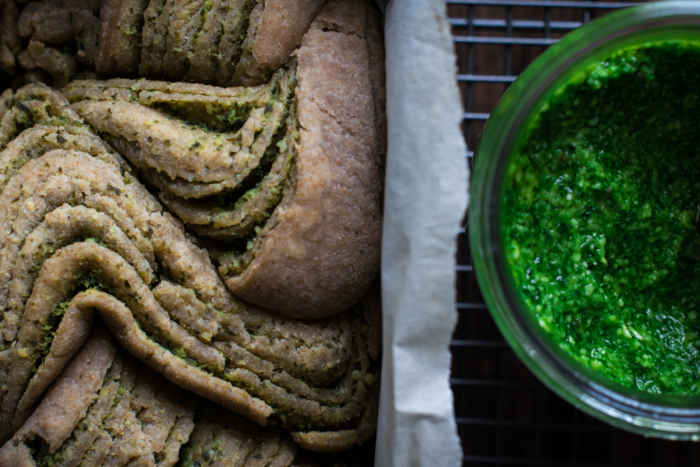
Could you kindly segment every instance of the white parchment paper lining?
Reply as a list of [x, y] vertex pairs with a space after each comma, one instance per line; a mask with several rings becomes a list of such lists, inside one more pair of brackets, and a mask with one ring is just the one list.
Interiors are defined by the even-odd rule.
[[389, 141], [388, 151], [382, 260], [383, 332], [384, 345], [379, 424], [375, 465], [379, 467], [457, 467], [462, 465], [462, 455], [453, 412], [453, 398], [449, 383], [450, 365], [449, 341], [457, 318], [455, 307], [455, 268], [456, 236], [468, 202], [466, 149], [460, 129], [462, 110], [456, 80], [456, 67], [453, 43], [444, 0], [391, 0], [386, 8], [386, 50]]

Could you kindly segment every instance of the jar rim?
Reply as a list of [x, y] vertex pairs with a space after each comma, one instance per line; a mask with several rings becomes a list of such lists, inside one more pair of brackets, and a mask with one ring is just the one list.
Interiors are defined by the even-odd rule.
[[537, 377], [563, 398], [588, 414], [621, 428], [641, 434], [666, 438], [700, 440], [700, 396], [690, 395], [655, 394], [624, 386], [577, 361], [560, 348], [537, 323], [518, 292], [507, 260], [504, 255], [500, 205], [503, 197], [503, 183], [510, 158], [530, 119], [539, 112], [542, 103], [577, 72], [627, 47], [651, 43], [684, 40], [700, 41], [700, 1], [684, 1], [680, 0], [644, 4], [617, 11], [589, 23], [573, 31], [548, 49], [529, 66], [508, 89], [487, 122], [479, 146], [475, 152], [469, 218], [469, 233], [476, 276], [489, 309], [505, 339], [519, 357]]

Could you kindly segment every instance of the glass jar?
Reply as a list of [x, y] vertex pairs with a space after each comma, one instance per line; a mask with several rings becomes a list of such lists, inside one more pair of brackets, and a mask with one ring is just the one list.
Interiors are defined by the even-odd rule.
[[607, 15], [571, 32], [532, 63], [510, 87], [488, 121], [475, 157], [469, 218], [471, 243], [476, 274], [486, 302], [505, 339], [531, 371], [560, 396], [585, 412], [615, 426], [644, 435], [675, 439], [700, 440], [700, 396], [685, 396], [649, 393], [623, 386], [578, 362], [565, 352], [541, 329], [516, 288], [505, 253], [500, 207], [503, 197], [505, 177], [512, 153], [533, 115], [556, 90], [587, 66], [600, 61], [621, 49], [646, 43], [673, 40], [700, 40], [700, 1], [669, 1], [632, 7]]

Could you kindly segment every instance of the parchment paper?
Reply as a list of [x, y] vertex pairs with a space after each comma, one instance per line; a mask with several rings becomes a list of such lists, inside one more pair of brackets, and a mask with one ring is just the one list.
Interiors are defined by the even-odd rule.
[[462, 455], [453, 412], [453, 396], [449, 385], [450, 365], [449, 341], [457, 318], [455, 307], [455, 268], [456, 236], [467, 205], [467, 168], [466, 149], [460, 130], [462, 112], [456, 80], [456, 67], [453, 43], [444, 0], [391, 0], [386, 9], [386, 50], [389, 139], [387, 169], [382, 261], [383, 331], [384, 346], [379, 426], [375, 465], [379, 467], [456, 467], [462, 465]]

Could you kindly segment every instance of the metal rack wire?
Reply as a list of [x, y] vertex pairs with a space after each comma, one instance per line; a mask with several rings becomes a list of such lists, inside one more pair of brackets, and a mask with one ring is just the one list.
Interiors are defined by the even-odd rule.
[[[571, 467], [630, 466], [700, 466], [700, 444], [648, 439], [619, 430], [596, 420], [575, 409], [548, 389], [529, 372], [503, 340], [484, 303], [473, 270], [467, 235], [468, 220], [458, 240], [457, 277], [457, 307], [460, 317], [451, 345], [453, 358], [451, 383], [455, 399], [455, 412], [464, 453], [464, 464], [471, 467], [516, 466]], [[468, 156], [470, 163], [485, 122], [507, 87], [527, 65], [570, 30], [618, 8], [629, 6], [626, 2], [522, 0], [446, 0], [458, 58], [458, 81], [462, 93], [464, 109], [463, 131], [469, 148]]]

